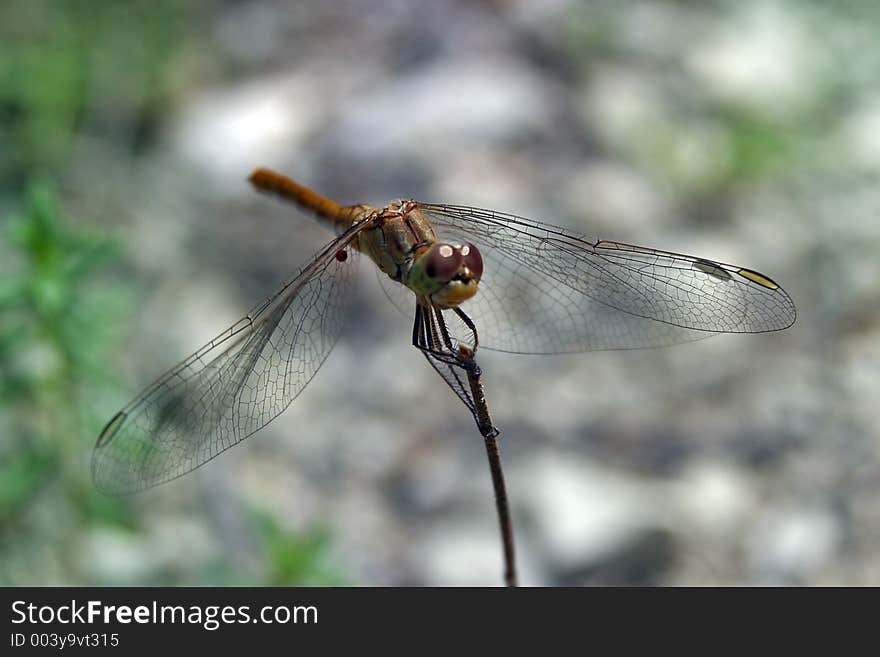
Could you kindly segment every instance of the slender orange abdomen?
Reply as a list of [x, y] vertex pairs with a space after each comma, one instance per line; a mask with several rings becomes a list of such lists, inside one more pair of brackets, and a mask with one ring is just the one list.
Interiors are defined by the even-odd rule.
[[343, 206], [332, 200], [323, 196], [285, 176], [269, 169], [259, 168], [249, 176], [249, 181], [259, 190], [277, 195], [284, 199], [293, 201], [302, 207], [314, 212], [334, 225], [338, 232], [342, 232], [349, 227], [352, 223], [364, 210], [364, 206]]

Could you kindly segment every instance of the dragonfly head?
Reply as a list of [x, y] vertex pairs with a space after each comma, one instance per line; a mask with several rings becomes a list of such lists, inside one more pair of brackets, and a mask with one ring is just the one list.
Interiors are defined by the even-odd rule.
[[444, 307], [455, 307], [475, 295], [483, 270], [482, 256], [476, 246], [470, 243], [460, 245], [441, 242], [435, 242], [416, 253], [409, 276], [409, 285], [417, 294], [429, 296], [431, 300]]

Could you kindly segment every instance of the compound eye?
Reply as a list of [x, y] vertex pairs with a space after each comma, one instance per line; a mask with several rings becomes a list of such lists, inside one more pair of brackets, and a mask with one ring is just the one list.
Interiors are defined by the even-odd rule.
[[460, 251], [445, 243], [437, 243], [431, 247], [426, 256], [425, 272], [429, 278], [445, 281], [451, 280], [461, 268], [463, 260], [463, 256]]
[[472, 276], [478, 280], [481, 278], [483, 271], [483, 261], [479, 250], [473, 243], [469, 243], [461, 247], [460, 251], [463, 258], [463, 263], [469, 270]]

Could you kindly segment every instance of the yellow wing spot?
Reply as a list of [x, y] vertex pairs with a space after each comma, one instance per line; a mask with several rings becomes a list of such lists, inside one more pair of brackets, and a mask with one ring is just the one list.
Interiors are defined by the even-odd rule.
[[125, 412], [120, 411], [111, 419], [100, 434], [96, 443], [96, 448], [100, 448], [106, 445], [113, 438], [120, 426], [127, 416]]
[[757, 272], [746, 269], [740, 269], [737, 273], [741, 276], [751, 281], [769, 289], [774, 290], [778, 289], [780, 287], [773, 280]]

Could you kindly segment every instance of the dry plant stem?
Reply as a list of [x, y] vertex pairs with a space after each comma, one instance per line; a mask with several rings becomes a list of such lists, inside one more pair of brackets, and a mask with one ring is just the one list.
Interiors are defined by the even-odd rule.
[[484, 438], [493, 484], [503, 546], [505, 565], [504, 579], [507, 586], [514, 587], [518, 585], [515, 559], [514, 536], [502, 465], [500, 449], [497, 439], [499, 432], [494, 426], [490, 417], [481, 380], [481, 370], [473, 359], [473, 352], [466, 348], [460, 346], [460, 357], [466, 365], [467, 376], [477, 413], [478, 427]]

